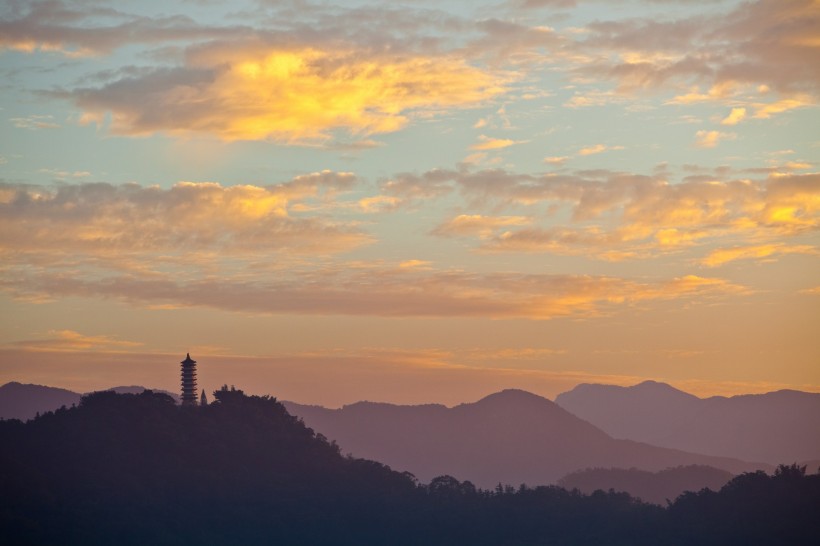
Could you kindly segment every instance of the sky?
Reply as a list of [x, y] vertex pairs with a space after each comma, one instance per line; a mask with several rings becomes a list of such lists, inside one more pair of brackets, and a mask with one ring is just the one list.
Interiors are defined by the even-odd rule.
[[133, 384], [178, 391], [179, 363], [190, 351], [207, 393], [227, 383], [254, 394], [335, 407], [358, 400], [457, 404], [506, 388], [521, 388], [550, 398], [583, 382], [629, 385], [652, 378], [702, 396], [763, 392], [786, 388], [820, 392], [820, 3], [816, 0], [536, 0], [363, 2], [291, 0], [3, 1], [0, 13], [0, 380], [42, 384], [82, 391]]

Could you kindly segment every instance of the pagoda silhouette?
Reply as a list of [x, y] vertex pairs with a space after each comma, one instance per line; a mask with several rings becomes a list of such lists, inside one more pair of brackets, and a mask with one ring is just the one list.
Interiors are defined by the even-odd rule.
[[197, 405], [197, 391], [196, 368], [196, 361], [191, 358], [188, 352], [184, 361], [181, 361], [181, 402], [182, 406]]

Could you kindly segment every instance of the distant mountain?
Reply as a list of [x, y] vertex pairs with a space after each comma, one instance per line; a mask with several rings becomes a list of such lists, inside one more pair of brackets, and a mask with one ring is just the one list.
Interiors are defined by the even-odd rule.
[[160, 389], [152, 389], [141, 386], [118, 386], [103, 390], [108, 391], [112, 391], [121, 394], [140, 394], [146, 390], [150, 390], [156, 393], [166, 394], [175, 400], [178, 404], [180, 400], [179, 394]]
[[756, 469], [762, 466], [733, 459], [709, 457], [681, 451], [662, 448], [627, 440], [615, 440], [601, 430], [546, 399], [520, 390], [507, 390], [489, 396], [477, 402], [449, 408], [440, 405], [400, 406], [381, 403], [361, 402], [335, 410], [284, 402], [290, 413], [301, 417], [308, 426], [337, 442], [343, 450], [356, 456], [380, 461], [396, 469], [410, 471], [424, 482], [444, 473], [489, 489], [499, 483], [536, 485], [553, 483], [570, 472], [591, 467], [622, 467], [656, 471], [676, 466], [697, 464], [713, 466], [734, 473]]
[[799, 462], [820, 457], [820, 394], [786, 390], [764, 394], [700, 399], [662, 383], [649, 381], [630, 387], [606, 385], [582, 384], [556, 398], [556, 404], [597, 426], [614, 437], [650, 443], [656, 445], [707, 454], [767, 462], [771, 464]]
[[[78, 403], [83, 395], [79, 393], [64, 389], [39, 385], [11, 382], [0, 386], [0, 419], [19, 419], [24, 421], [34, 418], [37, 413], [43, 413], [56, 410], [63, 406], [70, 407]], [[149, 389], [139, 386], [120, 386], [107, 389], [122, 394], [138, 394]], [[178, 395], [162, 390], [154, 390], [168, 395], [178, 401]]]
[[597, 490], [609, 491], [610, 489], [627, 493], [644, 501], [665, 506], [686, 491], [696, 492], [706, 488], [717, 492], [734, 477], [727, 471], [707, 466], [692, 465], [672, 468], [653, 473], [644, 470], [615, 468], [607, 469], [599, 468], [582, 470], [570, 474], [559, 480], [558, 485], [570, 490], [577, 489], [583, 493], [590, 494]]
[[23, 421], [34, 418], [36, 414], [54, 410], [63, 406], [70, 407], [78, 403], [81, 398], [81, 394], [64, 389], [30, 384], [22, 384], [18, 382], [11, 382], [0, 386], [0, 418], [7, 419], [19, 419]]

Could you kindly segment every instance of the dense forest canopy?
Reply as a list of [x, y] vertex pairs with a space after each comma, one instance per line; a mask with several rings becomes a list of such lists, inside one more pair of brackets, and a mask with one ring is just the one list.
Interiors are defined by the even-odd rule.
[[337, 446], [293, 417], [272, 397], [247, 396], [239, 390], [224, 388], [214, 393], [215, 401], [208, 406], [180, 407], [169, 396], [148, 391], [141, 394], [96, 393], [83, 397], [78, 407], [46, 413], [27, 423], [0, 420], [0, 542], [7, 544], [484, 544], [801, 544], [820, 536], [820, 476], [795, 465], [781, 467], [771, 476], [761, 472], [740, 475], [716, 492], [708, 490], [684, 494], [666, 508], [646, 504], [623, 493], [597, 491], [589, 496], [560, 488], [500, 485], [492, 491], [443, 475], [426, 484], [376, 462], [342, 456]]

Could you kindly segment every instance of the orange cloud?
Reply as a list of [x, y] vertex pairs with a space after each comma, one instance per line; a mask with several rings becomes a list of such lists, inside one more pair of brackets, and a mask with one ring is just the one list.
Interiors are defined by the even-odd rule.
[[401, 199], [394, 196], [378, 195], [376, 196], [363, 198], [359, 200], [359, 205], [363, 211], [368, 213], [379, 212], [393, 209], [401, 203]]
[[721, 121], [721, 125], [735, 125], [741, 122], [746, 116], [746, 108], [732, 108], [730, 114]]
[[625, 148], [622, 146], [608, 146], [601, 144], [595, 145], [583, 148], [578, 151], [578, 155], [583, 156], [592, 155], [600, 153], [607, 151], [618, 150], [622, 150]]
[[699, 87], [694, 87], [690, 92], [683, 95], [678, 95], [666, 103], [670, 105], [685, 105], [702, 102], [722, 100], [730, 97], [735, 90], [735, 83], [731, 81], [727, 81], [712, 86], [707, 93], [701, 93]]
[[[184, 68], [151, 73], [141, 78], [118, 81], [100, 88], [76, 90], [67, 94], [86, 114], [87, 118], [100, 120], [110, 111], [114, 133], [134, 135], [162, 132], [170, 134], [209, 133], [225, 140], [272, 140], [291, 143], [304, 143], [330, 140], [332, 131], [341, 129], [357, 136], [393, 132], [405, 126], [416, 113], [441, 109], [473, 106], [502, 92], [501, 82], [491, 74], [469, 65], [458, 57], [392, 56], [351, 49], [326, 49], [310, 47], [280, 48], [258, 42], [236, 45], [221, 44], [192, 51]], [[144, 100], [146, 93], [154, 98], [149, 102]]]
[[721, 140], [731, 140], [737, 137], [734, 133], [726, 133], [713, 130], [711, 131], [701, 130], [696, 133], [696, 139], [695, 146], [702, 148], [715, 148]]
[[544, 163], [552, 165], [559, 166], [563, 165], [569, 158], [565, 156], [553, 156], [551, 157], [546, 157], [543, 161]]
[[756, 245], [716, 249], [707, 256], [701, 260], [701, 264], [710, 267], [716, 267], [733, 261], [745, 259], [758, 259], [769, 258], [775, 255], [794, 254], [820, 255], [820, 251], [818, 248], [806, 245], [801, 245], [789, 246], [781, 244], [766, 244], [762, 245]]
[[521, 142], [509, 139], [498, 139], [489, 137], [485, 135], [480, 135], [478, 143], [471, 146], [471, 149], [480, 151], [500, 149], [505, 148], [519, 143]]
[[791, 110], [816, 105], [816, 102], [809, 95], [797, 95], [799, 96], [784, 98], [772, 103], [758, 103], [754, 105], [755, 109], [754, 118], [759, 119], [769, 119], [772, 115], [785, 112]]

